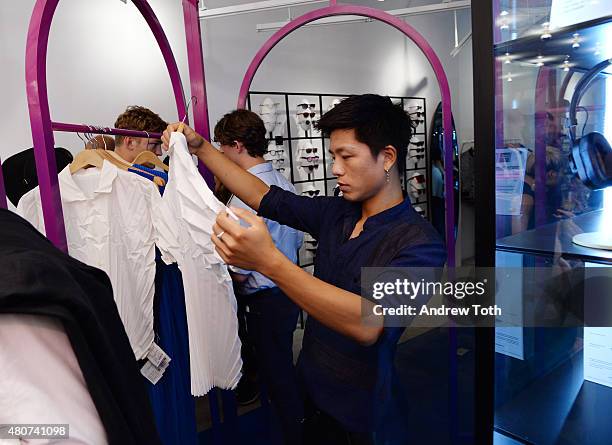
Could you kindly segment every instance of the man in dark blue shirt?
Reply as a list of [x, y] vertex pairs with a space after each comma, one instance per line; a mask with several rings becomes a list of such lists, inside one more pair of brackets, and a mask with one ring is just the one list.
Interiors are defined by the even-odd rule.
[[[334, 161], [332, 172], [337, 178], [343, 197], [300, 197], [274, 186], [269, 187], [252, 175], [231, 165], [209, 144], [189, 128], [184, 131], [190, 150], [202, 160], [226, 187], [262, 216], [310, 234], [318, 241], [314, 277], [295, 265], [277, 250], [261, 218], [237, 208], [236, 214], [251, 226], [245, 229], [222, 213], [213, 228], [213, 242], [225, 262], [265, 274], [309, 315], [298, 365], [298, 374], [303, 387], [308, 411], [304, 444], [374, 444], [376, 434], [384, 427], [384, 419], [392, 409], [394, 381], [393, 362], [397, 342], [403, 330], [399, 328], [385, 328], [381, 316], [373, 323], [363, 324], [360, 288], [361, 267], [370, 266], [419, 267], [442, 267], [445, 262], [445, 251], [441, 240], [431, 225], [416, 213], [408, 198], [403, 198], [400, 176], [404, 170], [407, 148], [411, 135], [410, 118], [401, 107], [394, 105], [389, 98], [370, 94], [348, 98], [321, 117], [317, 127], [330, 138], [330, 155]], [[163, 138], [165, 145], [178, 124], [168, 126]]]

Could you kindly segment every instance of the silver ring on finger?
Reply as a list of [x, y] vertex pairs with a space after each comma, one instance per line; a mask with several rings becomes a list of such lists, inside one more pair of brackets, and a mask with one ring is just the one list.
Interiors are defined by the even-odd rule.
[[226, 231], [224, 231], [220, 232], [220, 233], [216, 235], [219, 240], [222, 240], [222, 237], [225, 232]]

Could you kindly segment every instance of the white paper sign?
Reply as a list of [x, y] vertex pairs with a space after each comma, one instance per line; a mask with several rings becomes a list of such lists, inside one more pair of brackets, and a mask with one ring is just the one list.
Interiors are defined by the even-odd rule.
[[[612, 387], [612, 327], [584, 327], [584, 379], [593, 382], [607, 386]], [[602, 310], [599, 306], [592, 308], [589, 307], [590, 301], [589, 296], [593, 293], [589, 288], [589, 278], [597, 276], [602, 269], [609, 267], [602, 264], [585, 263], [585, 287], [584, 291], [585, 299], [585, 313], [594, 310]]]
[[550, 23], [550, 29], [561, 28], [585, 22], [607, 16], [612, 14], [612, 0], [553, 0], [551, 8]]
[[496, 173], [496, 213], [499, 215], [512, 215], [516, 216], [520, 215], [523, 193], [523, 186], [525, 175], [525, 170], [527, 151], [525, 148], [503, 148], [496, 150], [496, 161], [495, 165]]

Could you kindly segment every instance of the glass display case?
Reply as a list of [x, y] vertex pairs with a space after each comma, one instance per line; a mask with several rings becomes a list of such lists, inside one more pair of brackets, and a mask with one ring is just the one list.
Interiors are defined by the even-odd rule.
[[[477, 151], [495, 151], [481, 156], [493, 170], [494, 203], [486, 211], [494, 210], [494, 257], [495, 267], [523, 268], [524, 276], [539, 268], [548, 268], [551, 281], [561, 283], [578, 273], [587, 276], [599, 268], [612, 268], [611, 236], [612, 232], [612, 188], [604, 186], [609, 182], [592, 183], [580, 164], [585, 141], [612, 141], [612, 49], [612, 0], [492, 0], [490, 31], [492, 35], [493, 130], [494, 144], [477, 146]], [[494, 331], [493, 376], [493, 442], [500, 444], [612, 444], [612, 329], [611, 325], [586, 327], [584, 322], [541, 325], [534, 323], [511, 327], [498, 326]], [[525, 294], [544, 294], [545, 285], [526, 280], [513, 285], [511, 295], [498, 292], [496, 299], [514, 299], [520, 319], [531, 319], [538, 308], [522, 301]], [[612, 176], [612, 167], [605, 162], [606, 151], [597, 146], [595, 173]], [[562, 318], [566, 307], [558, 300], [545, 309]], [[585, 286], [580, 295], [582, 307], [594, 304], [591, 294]], [[584, 244], [579, 241], [594, 232], [602, 244]], [[598, 64], [602, 68], [598, 74], [591, 71]], [[612, 300], [611, 286], [604, 289]]]

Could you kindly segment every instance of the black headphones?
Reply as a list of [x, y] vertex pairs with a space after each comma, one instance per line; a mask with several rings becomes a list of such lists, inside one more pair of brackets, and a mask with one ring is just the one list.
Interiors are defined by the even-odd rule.
[[576, 111], [579, 103], [587, 89], [598, 74], [612, 64], [612, 58], [599, 63], [584, 75], [576, 85], [572, 98], [569, 111], [569, 134], [572, 145], [570, 157], [570, 166], [573, 173], [577, 175], [584, 184], [594, 190], [602, 189], [612, 185], [612, 147], [603, 134], [595, 131], [579, 138], [576, 137], [577, 124]]

